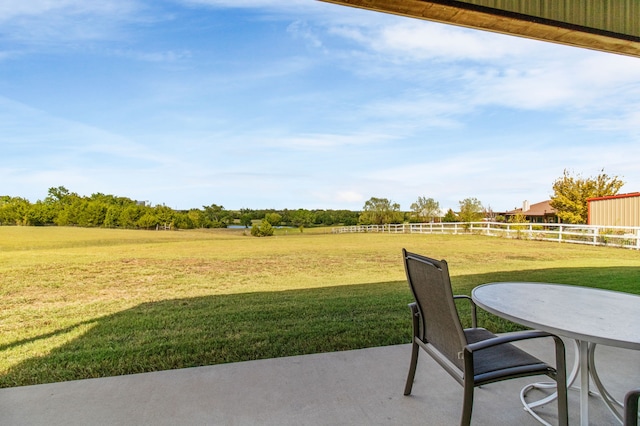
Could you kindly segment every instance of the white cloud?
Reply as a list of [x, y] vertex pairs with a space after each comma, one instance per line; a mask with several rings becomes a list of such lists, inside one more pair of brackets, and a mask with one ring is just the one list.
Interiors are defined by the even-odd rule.
[[139, 0], [107, 0], [101, 1], [65, 0], [56, 1], [42, 0], [19, 1], [4, 0], [0, 5], [0, 32], [6, 39], [27, 45], [36, 46], [55, 46], [64, 43], [80, 41], [110, 40], [123, 38], [123, 24], [134, 20], [147, 21], [149, 17], [141, 13], [143, 6]]
[[362, 202], [366, 199], [364, 195], [356, 191], [338, 191], [335, 198], [339, 202], [354, 203], [358, 202]]
[[83, 123], [54, 116], [47, 113], [12, 100], [0, 97], [1, 123], [6, 132], [0, 136], [0, 142], [6, 151], [15, 152], [27, 156], [23, 161], [38, 164], [45, 168], [51, 167], [60, 168], [82, 166], [92, 163], [95, 157], [101, 157], [101, 163], [130, 168], [131, 163], [158, 164], [163, 158], [156, 153], [126, 137]]
[[314, 32], [312, 27], [305, 21], [300, 20], [296, 20], [291, 24], [287, 27], [287, 31], [294, 36], [305, 40], [311, 47], [316, 48], [322, 48], [322, 42], [319, 36]]
[[448, 128], [460, 126], [460, 119], [463, 114], [471, 111], [473, 107], [465, 97], [450, 93], [448, 97], [437, 93], [432, 93], [427, 89], [415, 88], [392, 97], [374, 101], [362, 107], [361, 118], [370, 118], [379, 123], [383, 121], [394, 127], [394, 134], [409, 134], [415, 129], [420, 129], [432, 127], [439, 127]]
[[362, 147], [373, 145], [395, 138], [385, 134], [361, 133], [357, 134], [304, 134], [297, 136], [286, 136], [266, 141], [261, 141], [271, 146], [276, 146], [289, 149], [300, 150], [309, 150], [313, 151], [322, 150], [333, 150], [337, 148]]
[[385, 55], [412, 61], [420, 61], [434, 58], [448, 61], [452, 61], [468, 59], [473, 60], [491, 60], [519, 54], [526, 49], [531, 42], [518, 40], [505, 36], [465, 29], [439, 24], [407, 19], [405, 21], [382, 27], [369, 33], [367, 38], [371, 48]]
[[285, 8], [291, 5], [303, 5], [309, 2], [305, 0], [289, 0], [285, 1], [279, 0], [186, 0], [187, 3], [225, 7], [259, 8], [271, 7], [278, 8]]
[[506, 65], [501, 67], [499, 63], [490, 67], [475, 67], [464, 76], [468, 86], [473, 91], [476, 104], [498, 104], [514, 108], [533, 109], [557, 108], [572, 109], [580, 108], [601, 109], [604, 101], [608, 104], [615, 103], [619, 109], [621, 103], [636, 102], [640, 93], [640, 61], [614, 55], [583, 50], [572, 52], [569, 56], [561, 57], [557, 54], [568, 48], [560, 47], [560, 51], [551, 57], [547, 55], [541, 58], [522, 57], [514, 64]]
[[584, 119], [583, 124], [591, 129], [599, 131], [607, 131], [618, 132], [623, 131], [628, 132], [633, 139], [640, 145], [640, 102], [631, 110], [627, 110], [616, 114], [612, 114], [608, 117], [599, 117], [595, 116], [591, 118]]
[[318, 6], [317, 1], [303, 0], [218, 0], [175, 0], [181, 3], [193, 6], [205, 6], [223, 8], [261, 9], [285, 12], [300, 11], [310, 10]]
[[188, 50], [176, 51], [170, 50], [166, 51], [144, 52], [129, 50], [113, 50], [113, 54], [117, 56], [129, 58], [140, 61], [164, 63], [172, 63], [181, 61], [192, 58], [192, 53]]
[[[456, 113], [465, 114], [477, 108], [493, 105], [517, 109], [545, 111], [551, 108], [571, 113], [576, 123], [587, 120], [596, 111], [601, 114], [599, 124], [612, 123], [617, 117], [608, 117], [608, 121], [601, 120], [612, 111], [637, 111], [640, 93], [640, 61], [634, 58], [503, 35], [411, 19], [391, 18], [372, 24], [368, 21], [343, 23], [338, 20], [327, 24], [328, 33], [358, 45], [361, 50], [352, 50], [344, 57], [343, 66], [366, 77], [401, 79], [414, 85], [413, 93], [402, 93], [403, 99], [389, 99], [389, 111], [392, 116], [401, 116], [403, 108], [408, 114], [419, 116], [421, 111], [431, 111], [434, 123], [455, 124]], [[625, 120], [617, 120], [617, 126], [632, 128], [634, 119], [626, 114]], [[437, 101], [440, 90], [448, 95], [439, 107]]]
[[5, 20], [11, 20], [31, 16], [42, 16], [50, 18], [54, 15], [64, 14], [67, 15], [116, 15], [130, 12], [136, 8], [136, 0], [104, 0], [97, 2], [88, 2], [84, 0], [33, 0], [25, 1], [3, 0], [0, 3], [0, 21]]

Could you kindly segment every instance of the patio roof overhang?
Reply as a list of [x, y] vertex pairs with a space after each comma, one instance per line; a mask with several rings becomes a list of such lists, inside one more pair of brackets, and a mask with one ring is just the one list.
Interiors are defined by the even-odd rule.
[[539, 40], [636, 57], [640, 57], [640, 1], [620, 0], [478, 0], [319, 0], [331, 3], [477, 29], [524, 37]]

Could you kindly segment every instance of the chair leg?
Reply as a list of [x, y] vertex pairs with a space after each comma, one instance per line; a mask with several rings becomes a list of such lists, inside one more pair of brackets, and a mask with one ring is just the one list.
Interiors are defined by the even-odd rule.
[[473, 407], [474, 391], [474, 386], [473, 382], [469, 382], [465, 381], [464, 386], [464, 391], [463, 404], [462, 415], [460, 425], [463, 426], [469, 426], [471, 422], [472, 411]]
[[633, 391], [629, 391], [625, 396], [624, 406], [625, 410], [624, 417], [624, 426], [638, 426], [638, 411], [640, 392], [640, 388]]
[[566, 364], [566, 359], [564, 343], [558, 336], [554, 337], [555, 342], [556, 362], [556, 377], [557, 397], [558, 419], [558, 426], [568, 426], [568, 404], [567, 387]]
[[558, 426], [568, 426], [568, 412], [567, 391], [567, 387], [566, 380], [562, 380], [558, 377], [557, 384], [557, 391], [558, 399], [557, 397], [558, 411]]
[[404, 395], [410, 395], [411, 393], [415, 375], [420, 347], [418, 345], [414, 340], [412, 344], [412, 351], [409, 371], [405, 386]]

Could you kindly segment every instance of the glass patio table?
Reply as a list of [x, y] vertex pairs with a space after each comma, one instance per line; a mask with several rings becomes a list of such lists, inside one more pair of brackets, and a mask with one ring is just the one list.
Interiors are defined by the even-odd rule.
[[[640, 350], [640, 296], [621, 292], [569, 285], [542, 283], [512, 282], [481, 284], [472, 291], [472, 298], [478, 306], [491, 313], [519, 324], [573, 339], [576, 344], [576, 358], [571, 372], [568, 376], [568, 386], [572, 386], [578, 376], [580, 380], [580, 425], [585, 426], [589, 425], [588, 404], [590, 375], [607, 407], [622, 424], [622, 416], [617, 407], [622, 407], [621, 403], [613, 398], [603, 385], [597, 373], [594, 355], [597, 344]], [[526, 410], [539, 420], [545, 423], [532, 409], [553, 399], [554, 395], [532, 403], [525, 402], [524, 395], [534, 387], [545, 387], [545, 384], [533, 384], [524, 388], [521, 393], [521, 398]]]

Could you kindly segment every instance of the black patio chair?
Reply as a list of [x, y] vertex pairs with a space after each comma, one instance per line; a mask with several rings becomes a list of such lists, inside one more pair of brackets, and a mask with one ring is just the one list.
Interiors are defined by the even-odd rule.
[[[476, 305], [469, 296], [453, 296], [447, 263], [402, 250], [407, 279], [415, 301], [409, 305], [412, 311], [413, 323], [412, 356], [404, 394], [409, 395], [412, 390], [420, 347], [424, 350], [464, 387], [464, 392], [461, 425], [470, 425], [473, 405], [474, 387], [508, 379], [538, 375], [547, 375], [556, 381], [558, 398], [558, 425], [568, 425], [565, 347], [561, 339], [556, 336], [545, 332], [533, 330], [497, 335], [477, 326]], [[552, 337], [555, 342], [556, 365], [553, 367], [508, 342], [541, 337]], [[454, 299], [466, 299], [471, 302], [472, 312], [472, 328], [463, 329]]]
[[640, 388], [630, 391], [625, 395], [624, 408], [624, 426], [638, 426], [638, 413], [640, 393]]

